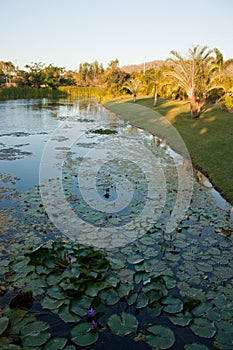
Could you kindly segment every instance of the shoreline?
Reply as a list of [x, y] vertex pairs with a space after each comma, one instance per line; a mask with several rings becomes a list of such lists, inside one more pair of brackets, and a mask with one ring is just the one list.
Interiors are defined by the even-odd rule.
[[[133, 103], [127, 99], [128, 100], [114, 101], [110, 101], [104, 104], [104, 107], [117, 114], [124, 120], [128, 122], [133, 126], [140, 128], [151, 134], [160, 138], [165, 141], [169, 146], [173, 150], [181, 155], [182, 152], [167, 141], [165, 137], [163, 138], [158, 134], [155, 131], [152, 123], [156, 120], [158, 113], [156, 110], [151, 109], [147, 107], [149, 114], [149, 124], [147, 119], [142, 120], [141, 118], [135, 118], [135, 114], [132, 118], [131, 116], [132, 110], [132, 106], [134, 107], [135, 113], [138, 106], [144, 106], [138, 103], [135, 104]], [[218, 193], [222, 198], [229, 206], [233, 206], [233, 200], [224, 191], [221, 187], [216, 184], [214, 180], [205, 169], [196, 162], [193, 158], [192, 154], [189, 152], [192, 163], [195, 170], [201, 172], [208, 180], [211, 184], [213, 189], [218, 192]], [[127, 105], [130, 106], [130, 110], [127, 110]], [[154, 121], [151, 117], [154, 112]], [[183, 139], [181, 135], [182, 141]]]

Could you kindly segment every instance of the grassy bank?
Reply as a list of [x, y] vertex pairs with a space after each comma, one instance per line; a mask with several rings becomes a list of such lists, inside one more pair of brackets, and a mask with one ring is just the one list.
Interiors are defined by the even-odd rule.
[[[156, 122], [161, 115], [165, 117], [177, 130], [183, 139], [190, 154], [194, 167], [200, 170], [209, 177], [215, 188], [219, 190], [228, 201], [233, 205], [233, 114], [222, 110], [217, 107], [210, 107], [203, 113], [199, 119], [191, 119], [189, 111], [189, 104], [188, 102], [159, 99], [157, 108], [153, 108], [153, 98], [143, 98], [137, 100], [136, 104], [127, 101], [121, 102], [107, 103], [105, 106], [114, 112], [119, 114], [133, 125], [144, 129], [157, 136]], [[139, 105], [147, 107], [142, 114]]]

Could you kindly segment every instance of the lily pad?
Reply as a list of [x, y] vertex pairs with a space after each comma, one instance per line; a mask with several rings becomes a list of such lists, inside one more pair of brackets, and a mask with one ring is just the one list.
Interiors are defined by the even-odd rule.
[[64, 349], [65, 346], [67, 342], [67, 339], [63, 338], [55, 338], [51, 340], [50, 340], [43, 349], [44, 350], [59, 350], [57, 349], [61, 350]]
[[64, 300], [55, 299], [48, 296], [45, 296], [41, 301], [41, 303], [42, 307], [46, 309], [53, 310], [58, 309], [64, 302]]
[[100, 298], [104, 300], [106, 303], [106, 304], [110, 306], [110, 305], [114, 305], [119, 302], [120, 298], [117, 292], [113, 289], [107, 289], [103, 291], [100, 294]]
[[79, 322], [81, 318], [76, 314], [75, 314], [69, 310], [69, 305], [64, 305], [59, 309], [58, 314], [58, 315], [64, 322], [69, 323]]
[[92, 299], [85, 297], [79, 300], [72, 300], [70, 310], [81, 317], [85, 316], [87, 314], [87, 310], [89, 309], [92, 302]]
[[123, 337], [132, 333], [136, 333], [138, 326], [138, 322], [137, 318], [133, 315], [125, 312], [122, 312], [120, 315], [114, 314], [110, 316], [107, 322], [108, 325], [112, 332], [117, 335]]
[[22, 348], [14, 344], [10, 344], [8, 345], [3, 346], [2, 345], [1, 350], [21, 350]]
[[144, 259], [141, 255], [137, 254], [139, 255], [131, 255], [133, 254], [129, 255], [127, 259], [128, 263], [136, 265], [137, 264], [139, 264], [143, 262], [144, 260]]
[[150, 334], [146, 335], [146, 340], [149, 345], [160, 349], [169, 349], [175, 342], [175, 336], [173, 332], [170, 328], [164, 326], [158, 325], [152, 325], [154, 326], [150, 326], [147, 330]]
[[161, 302], [164, 306], [164, 311], [166, 311], [168, 313], [174, 313], [174, 314], [182, 311], [183, 309], [183, 302], [178, 298], [174, 296], [170, 296], [163, 298]]
[[77, 325], [72, 328], [70, 334], [71, 332], [71, 340], [76, 344], [81, 347], [88, 346], [93, 344], [98, 340], [99, 336], [98, 332], [92, 330], [91, 325], [90, 323], [85, 322]]
[[216, 342], [219, 349], [225, 350], [232, 349], [233, 345], [233, 331], [226, 332], [220, 331], [218, 331], [218, 332], [215, 339]]
[[2, 335], [4, 333], [8, 326], [9, 322], [9, 318], [5, 316], [3, 317], [1, 317], [0, 320], [0, 335]]
[[202, 318], [196, 318], [195, 317], [194, 322], [190, 327], [193, 332], [197, 335], [204, 338], [211, 338], [215, 335], [216, 331], [216, 328], [214, 322], [212, 322], [209, 320]]
[[192, 316], [191, 313], [187, 312], [184, 314], [178, 314], [174, 316], [170, 316], [169, 319], [174, 325], [182, 326], [184, 327], [189, 325], [192, 320]]
[[149, 301], [148, 296], [147, 298], [146, 294], [142, 293], [141, 292], [138, 296], [136, 304], [136, 308], [141, 309], [139, 308], [143, 308], [147, 306]]
[[127, 301], [127, 302], [129, 306], [134, 304], [136, 302], [138, 294], [137, 293], [133, 293], [132, 295], [131, 293]]
[[157, 304], [150, 309], [148, 311], [149, 315], [154, 318], [159, 316], [161, 314], [163, 307], [162, 305], [161, 307], [161, 305], [157, 303]]
[[191, 343], [193, 344], [188, 344], [184, 346], [184, 349], [187, 350], [208, 350], [210, 349], [206, 346], [202, 344], [198, 343]]
[[34, 347], [41, 346], [46, 343], [49, 338], [50, 338], [50, 334], [45, 331], [49, 328], [49, 324], [46, 322], [40, 321], [36, 321], [31, 323], [30, 323], [23, 327], [21, 331], [21, 335], [20, 337], [23, 344], [24, 348]]

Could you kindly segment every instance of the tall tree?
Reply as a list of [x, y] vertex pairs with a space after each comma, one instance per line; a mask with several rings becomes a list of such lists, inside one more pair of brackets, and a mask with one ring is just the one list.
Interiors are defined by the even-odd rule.
[[136, 102], [136, 98], [140, 88], [140, 82], [139, 80], [135, 78], [132, 78], [128, 80], [127, 81], [124, 85], [124, 87], [130, 91], [133, 95], [134, 102]]
[[163, 74], [161, 70], [155, 70], [150, 74], [149, 81], [149, 85], [153, 87], [154, 96], [153, 105], [155, 107], [157, 106], [158, 92], [158, 88], [161, 83], [163, 78]]
[[5, 61], [0, 61], [0, 71], [2, 74], [4, 78], [6, 84], [10, 83], [13, 75], [15, 74], [16, 69], [14, 65], [11, 61], [3, 62]]
[[218, 68], [218, 72], [219, 76], [218, 77], [220, 81], [222, 79], [220, 78], [226, 77], [227, 73], [227, 68], [232, 65], [233, 65], [233, 59], [229, 59], [224, 61], [223, 54], [216, 48], [214, 48], [214, 52], [216, 57], [215, 58], [215, 62]]
[[105, 70], [104, 77], [104, 81], [107, 87], [111, 93], [115, 96], [117, 95], [122, 88], [129, 77], [129, 74], [128, 74], [123, 71], [118, 67], [119, 63], [118, 59], [109, 62], [107, 69]]
[[179, 86], [184, 89], [188, 96], [190, 100], [190, 111], [193, 118], [199, 117], [200, 113], [200, 109], [197, 104], [201, 105], [206, 96], [206, 93], [210, 88], [211, 83], [214, 72], [216, 70], [216, 66], [214, 64], [214, 58], [210, 55], [214, 52], [206, 47], [207, 46], [202, 47], [196, 46], [191, 49], [189, 49], [187, 57], [182, 57], [179, 53], [175, 51], [170, 51], [173, 57], [168, 60], [172, 64], [172, 68], [166, 72], [166, 76], [168, 77]]
[[60, 84], [61, 77], [62, 77], [65, 71], [65, 68], [55, 66], [51, 64], [49, 65], [43, 69], [42, 73], [43, 73], [44, 84], [54, 89], [56, 89]]
[[28, 69], [29, 81], [30, 86], [39, 88], [42, 84], [44, 84], [45, 75], [44, 70], [44, 64], [40, 62], [38, 63], [37, 64], [36, 62], [29, 65], [27, 65], [24, 67]]

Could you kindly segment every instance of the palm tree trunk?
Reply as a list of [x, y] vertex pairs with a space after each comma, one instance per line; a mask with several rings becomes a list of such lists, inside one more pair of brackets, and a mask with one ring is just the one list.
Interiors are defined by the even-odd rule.
[[194, 118], [198, 118], [199, 116], [199, 114], [197, 108], [196, 97], [194, 93], [193, 93], [190, 98], [190, 107], [191, 117]]
[[157, 105], [157, 87], [155, 83], [154, 90], [155, 90], [154, 93], [154, 98], [153, 107], [156, 107]]

